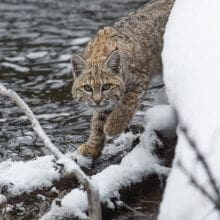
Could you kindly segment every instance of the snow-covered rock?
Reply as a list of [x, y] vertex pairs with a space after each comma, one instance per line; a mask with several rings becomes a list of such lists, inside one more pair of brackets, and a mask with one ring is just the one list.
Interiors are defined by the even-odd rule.
[[[142, 181], [143, 179], [151, 174], [155, 173], [159, 175], [167, 175], [170, 169], [160, 165], [160, 163], [158, 159], [151, 151], [155, 145], [158, 140], [156, 134], [152, 131], [147, 129], [140, 137], [141, 142], [127, 155], [123, 158], [120, 164], [115, 165], [111, 165], [105, 169], [101, 172], [91, 177], [96, 186], [98, 187], [101, 201], [107, 203], [109, 208], [115, 208], [114, 204], [111, 202], [110, 198], [115, 198], [120, 199], [119, 190], [124, 187], [127, 187], [131, 185]], [[88, 208], [86, 193], [80, 189], [73, 189], [70, 193], [65, 196], [61, 201], [62, 206], [57, 206], [55, 202], [52, 204], [51, 209], [47, 214], [42, 217], [42, 220], [62, 219], [64, 215], [65, 216], [77, 216], [81, 219], [87, 219], [85, 212]], [[123, 141], [121, 137], [120, 142], [125, 142], [126, 140]], [[129, 138], [125, 135], [123, 135], [124, 138]]]
[[162, 73], [158, 73], [158, 74], [153, 75], [148, 87], [154, 87], [159, 85], [163, 85], [163, 78]]
[[[219, 170], [220, 164], [220, 137], [219, 133], [220, 129], [220, 104], [219, 100], [220, 88], [220, 5], [220, 1], [216, 0], [176, 0], [166, 29], [164, 50], [163, 51], [164, 79], [170, 104], [174, 107], [178, 114], [181, 124], [186, 127], [190, 137], [193, 138], [198, 148], [205, 157], [218, 186], [220, 181], [220, 174]], [[214, 207], [214, 204], [207, 199], [198, 189], [193, 186], [189, 179], [182, 171], [176, 162], [181, 161], [183, 165], [194, 178], [215, 198], [216, 194], [211, 187], [204, 169], [190, 146], [183, 132], [179, 128], [178, 133], [178, 142], [172, 170], [168, 179], [163, 201], [160, 209], [159, 220], [197, 220], [204, 219], [212, 220], [220, 218], [219, 214]]]
[[[111, 165], [99, 173], [96, 174], [91, 177], [92, 181], [98, 188], [100, 195], [101, 201], [107, 204], [109, 208], [114, 208], [114, 203], [111, 202], [111, 198], [115, 198], [120, 200], [120, 195], [119, 190], [124, 187], [140, 182], [149, 175], [157, 173], [160, 176], [165, 176], [169, 174], [169, 169], [161, 165], [160, 161], [154, 153], [153, 154], [154, 147], [162, 144], [155, 133], [150, 127], [146, 126], [146, 131], [141, 135], [139, 144], [129, 153], [123, 158], [120, 164], [115, 165]], [[59, 180], [62, 176], [53, 156], [45, 156], [43, 157], [39, 157], [34, 160], [25, 162], [21, 161], [14, 161], [8, 160], [4, 162], [0, 163], [0, 187], [7, 187], [6, 197], [8, 194], [11, 197], [20, 195], [24, 193], [29, 193], [39, 189], [49, 188], [53, 185], [54, 180]], [[73, 189], [71, 193], [67, 194], [61, 201], [62, 207], [57, 206], [55, 200], [50, 210], [42, 219], [54, 219], [54, 216], [59, 217], [61, 219], [65, 216], [70, 216], [74, 215], [80, 217], [80, 219], [87, 219], [85, 212], [88, 208], [87, 197], [86, 192], [81, 189]], [[103, 152], [103, 159], [108, 158], [108, 156], [131, 148], [133, 141], [138, 136], [130, 133], [123, 134], [111, 144], [107, 145]], [[71, 171], [73, 164], [68, 158], [72, 158], [73, 155], [67, 154], [67, 159], [58, 160], [57, 163], [65, 162]], [[5, 203], [5, 197], [0, 194], [0, 204], [2, 207]]]
[[159, 131], [164, 137], [168, 137], [172, 138], [176, 136], [176, 132], [177, 122], [176, 116], [174, 111], [170, 105], [155, 105], [155, 106], [147, 110], [147, 111], [145, 114], [145, 125], [152, 130], [157, 131]]
[[158, 91], [155, 95], [154, 100], [154, 104], [157, 105], [169, 105], [169, 103], [165, 89], [165, 87], [162, 88], [158, 90]]
[[[105, 146], [99, 159], [102, 160], [107, 160], [108, 158], [123, 152], [129, 152], [132, 147], [133, 142], [137, 137], [138, 136], [130, 132], [126, 133], [122, 133], [118, 138], [113, 141], [113, 143], [107, 144]], [[87, 157], [80, 154], [76, 151], [75, 151], [70, 155], [72, 159], [76, 160], [80, 167], [91, 168], [92, 164], [93, 164], [93, 160], [91, 157]]]
[[45, 187], [50, 187], [54, 181], [60, 178], [59, 172], [55, 169], [54, 165], [55, 165], [53, 156], [43, 156], [45, 157], [40, 157], [35, 160], [30, 161], [26, 162], [20, 161], [14, 161], [8, 160], [0, 163], [0, 186], [7, 186], [7, 190], [9, 194], [14, 195], [19, 195], [25, 192], [31, 192], [38, 189], [42, 189]]

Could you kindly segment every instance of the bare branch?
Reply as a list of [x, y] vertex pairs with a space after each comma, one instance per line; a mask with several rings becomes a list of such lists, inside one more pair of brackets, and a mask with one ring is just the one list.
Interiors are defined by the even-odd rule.
[[145, 214], [141, 212], [136, 210], [132, 207], [124, 202], [122, 202], [122, 206], [128, 210], [134, 213], [135, 217], [143, 217], [147, 218], [148, 216]]
[[203, 166], [206, 173], [209, 179], [210, 183], [211, 184], [214, 191], [219, 199], [219, 203], [220, 201], [220, 192], [218, 187], [214, 178], [207, 162], [202, 154], [199, 150], [195, 143], [195, 141], [189, 136], [186, 128], [182, 126], [180, 126], [180, 130], [184, 133], [186, 138], [189, 143], [189, 145], [195, 153], [199, 161], [202, 165]]
[[205, 190], [203, 186], [200, 184], [198, 182], [192, 174], [191, 176], [191, 174], [184, 166], [180, 160], [178, 162], [177, 160], [177, 165], [181, 170], [189, 179], [194, 186], [207, 198], [214, 204], [217, 209], [220, 209], [220, 205], [218, 201], [219, 200], [217, 200]]
[[89, 211], [89, 216], [91, 220], [101, 220], [101, 209], [98, 189], [90, 179], [80, 168], [74, 161], [68, 158], [61, 152], [59, 150], [51, 141], [50, 139], [44, 131], [39, 123], [37, 119], [29, 107], [18, 95], [15, 91], [8, 89], [3, 85], [0, 82], [0, 95], [8, 97], [14, 101], [22, 110], [30, 121], [33, 129], [41, 140], [42, 140], [44, 144], [52, 153], [58, 161], [57, 162], [58, 164], [62, 164], [63, 166], [63, 172], [64, 176], [72, 177], [76, 177], [83, 186], [87, 192]]
[[208, 179], [213, 190], [216, 196], [215, 198], [206, 191], [190, 173], [183, 165], [180, 160], [179, 162], [178, 160], [177, 164], [181, 170], [185, 173], [185, 175], [189, 177], [194, 186], [196, 187], [211, 201], [218, 210], [220, 210], [220, 192], [215, 180], [215, 179], [207, 162], [203, 155], [200, 151], [192, 137], [189, 136], [187, 128], [181, 123], [181, 119], [176, 109], [174, 109], [178, 121], [180, 126], [179, 127], [179, 128], [183, 133], [185, 136], [189, 144], [189, 146], [195, 153], [204, 170], [208, 177]]

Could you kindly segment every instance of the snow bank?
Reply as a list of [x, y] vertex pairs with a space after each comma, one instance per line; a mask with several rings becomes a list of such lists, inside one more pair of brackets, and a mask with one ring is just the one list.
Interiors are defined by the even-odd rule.
[[176, 118], [175, 113], [171, 106], [169, 105], [155, 105], [155, 106], [151, 108], [148, 110], [147, 111], [145, 115], [145, 123], [150, 129], [161, 133], [164, 137], [168, 137], [172, 138], [176, 136], [177, 119]]
[[155, 95], [154, 100], [154, 104], [157, 105], [169, 105], [168, 99], [166, 94], [165, 87], [162, 88], [158, 90], [158, 91]]
[[20, 161], [13, 162], [10, 160], [0, 163], [0, 186], [8, 186], [7, 190], [10, 195], [19, 195], [25, 192], [31, 192], [37, 189], [42, 189], [46, 187], [52, 186], [53, 181], [60, 178], [60, 174], [55, 170], [54, 165], [54, 156], [43, 156], [45, 157], [40, 157], [35, 160], [26, 162]]
[[[12, 196], [16, 196], [26, 192], [32, 192], [38, 189], [42, 189], [45, 187], [49, 187], [53, 185], [53, 181], [61, 179], [61, 175], [56, 168], [55, 159], [53, 156], [42, 156], [44, 157], [39, 157], [34, 160], [30, 161], [16, 161], [8, 160], [0, 163], [0, 186], [7, 186], [8, 193]], [[114, 143], [106, 146], [103, 152], [102, 158], [103, 160], [108, 159], [109, 156], [127, 150], [131, 147], [132, 143], [136, 136], [130, 133], [122, 134], [118, 139], [114, 141]], [[70, 153], [66, 153], [67, 158], [73, 158], [74, 155]], [[22, 138], [19, 143], [27, 143], [29, 139], [24, 142]]]
[[[133, 140], [137, 138], [137, 135], [135, 135], [130, 132], [127, 133], [122, 133], [118, 138], [114, 140], [112, 144], [106, 144], [99, 159], [100, 160], [106, 160], [113, 156], [123, 152], [129, 152], [132, 147]], [[93, 163], [93, 159], [90, 157], [86, 157], [80, 154], [76, 151], [72, 153], [71, 154], [72, 159], [76, 160], [80, 167], [91, 168], [91, 167]]]
[[[205, 156], [218, 185], [220, 181], [220, 174], [219, 170], [220, 164], [220, 137], [219, 133], [220, 129], [220, 104], [219, 100], [220, 88], [220, 4], [219, 0], [177, 0], [171, 14], [167, 27], [165, 35], [165, 42], [163, 54], [164, 74], [164, 79], [169, 100], [171, 104], [177, 111], [181, 122], [187, 129], [190, 135], [195, 141], [199, 149]], [[172, 170], [168, 180], [159, 216], [159, 220], [183, 220], [188, 219], [192, 220], [205, 219], [220, 219], [219, 213], [216, 212], [212, 203], [193, 186], [188, 178], [177, 165], [177, 161], [181, 161], [184, 166], [211, 195], [216, 196], [211, 188], [206, 175], [193, 150], [191, 150], [184, 134], [179, 129], [178, 134], [178, 142]]]
[[[161, 144], [153, 131], [147, 129], [141, 136], [141, 142], [126, 156], [122, 160], [120, 164], [116, 165], [112, 165], [108, 167], [101, 172], [91, 177], [93, 182], [98, 186], [101, 201], [106, 202], [109, 208], [114, 208], [114, 204], [111, 202], [110, 198], [115, 198], [120, 199], [119, 190], [120, 189], [142, 181], [143, 179], [151, 174], [156, 173], [159, 175], [168, 175], [169, 169], [160, 165], [158, 160], [156, 156], [152, 154], [151, 149], [157, 144]], [[87, 210], [88, 206], [86, 197], [86, 193], [79, 189], [74, 189], [67, 195], [61, 200], [62, 207], [57, 206], [54, 201], [52, 205], [51, 209], [47, 214], [42, 217], [42, 220], [50, 220], [57, 218], [61, 218], [64, 216], [71, 216], [73, 215], [78, 216], [82, 219], [86, 218], [85, 211]]]

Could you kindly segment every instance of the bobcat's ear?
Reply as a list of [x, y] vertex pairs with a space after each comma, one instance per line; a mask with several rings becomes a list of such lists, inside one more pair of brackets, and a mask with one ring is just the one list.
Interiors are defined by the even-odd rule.
[[74, 77], [75, 78], [80, 75], [81, 71], [86, 68], [87, 65], [85, 60], [80, 56], [76, 54], [73, 54], [71, 60], [72, 66], [72, 70]]
[[106, 63], [105, 65], [113, 72], [117, 74], [121, 73], [120, 72], [121, 65], [120, 64], [121, 58], [120, 60], [120, 55], [118, 50], [114, 50], [116, 51], [113, 51], [109, 57], [107, 58]]

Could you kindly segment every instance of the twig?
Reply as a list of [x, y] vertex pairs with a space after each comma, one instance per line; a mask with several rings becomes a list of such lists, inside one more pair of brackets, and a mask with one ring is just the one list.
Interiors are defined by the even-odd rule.
[[179, 161], [181, 160], [177, 161], [177, 165], [182, 171], [190, 180], [193, 185], [205, 196], [214, 204], [217, 209], [220, 209], [220, 205], [216, 199], [211, 196], [213, 195], [211, 195], [205, 190], [203, 186], [200, 185], [193, 175], [191, 175], [189, 171], [185, 168], [181, 161]]
[[141, 202], [144, 203], [161, 203], [159, 201], [153, 200], [152, 201], [148, 200], [143, 200], [142, 198]]
[[194, 186], [198, 188], [200, 192], [202, 192], [214, 205], [219, 211], [220, 209], [220, 192], [218, 187], [207, 162], [203, 155], [198, 148], [195, 142], [188, 134], [187, 128], [186, 127], [182, 125], [180, 117], [177, 110], [175, 108], [174, 110], [175, 112], [180, 126], [179, 127], [180, 130], [182, 131], [185, 136], [185, 137], [189, 143], [190, 148], [194, 151], [199, 161], [204, 169], [204, 170], [208, 177], [209, 182], [213, 189], [215, 194], [216, 194], [216, 198], [215, 198], [206, 191], [190, 173], [183, 165], [181, 162], [182, 161], [177, 161], [177, 164], [182, 171], [189, 177]]
[[89, 216], [91, 220], [101, 220], [101, 209], [100, 204], [99, 193], [96, 187], [87, 176], [74, 161], [66, 157], [63, 153], [59, 151], [57, 147], [52, 143], [50, 139], [44, 131], [39, 123], [37, 119], [29, 107], [18, 95], [15, 91], [8, 89], [3, 85], [0, 82], [0, 95], [9, 97], [11, 99], [20, 107], [30, 121], [33, 129], [41, 140], [42, 140], [44, 144], [52, 153], [58, 161], [56, 162], [63, 165], [63, 168], [64, 176], [72, 177], [76, 177], [83, 186], [87, 192], [89, 211]]
[[189, 146], [193, 149], [197, 156], [199, 161], [202, 165], [203, 166], [206, 173], [213, 188], [213, 189], [217, 196], [220, 203], [220, 193], [219, 189], [216, 184], [216, 182], [214, 178], [207, 162], [202, 154], [199, 150], [195, 143], [195, 141], [189, 136], [186, 128], [182, 126], [180, 126], [180, 130], [185, 134], [185, 136], [189, 143]]
[[136, 215], [134, 216], [147, 217], [146, 214], [145, 214], [141, 212], [136, 210], [129, 205], [124, 202], [122, 202], [123, 207], [132, 212]]
[[214, 211], [215, 207], [212, 207], [202, 218], [201, 220], [207, 220], [211, 213]]

